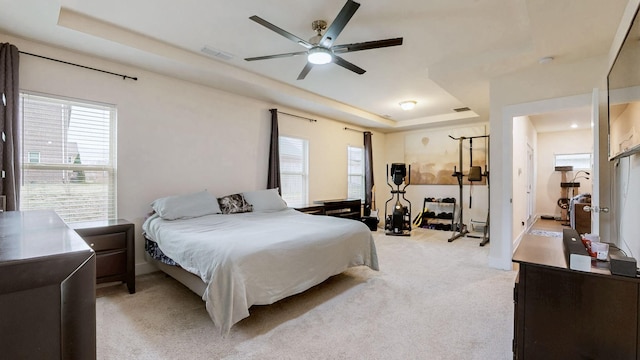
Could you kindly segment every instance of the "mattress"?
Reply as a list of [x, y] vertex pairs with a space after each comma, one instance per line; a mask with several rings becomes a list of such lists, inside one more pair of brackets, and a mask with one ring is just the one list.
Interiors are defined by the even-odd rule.
[[203, 296], [210, 317], [223, 335], [228, 333], [232, 325], [248, 316], [250, 306], [271, 304], [288, 296], [302, 292], [353, 266], [367, 266], [375, 271], [379, 268], [375, 245], [370, 230], [362, 222], [334, 217], [304, 214], [292, 209], [273, 212], [254, 212], [235, 214], [219, 214], [181, 220], [164, 220], [156, 214], [147, 219], [143, 225], [144, 235], [155, 242], [162, 254], [186, 270], [200, 277], [206, 286]]

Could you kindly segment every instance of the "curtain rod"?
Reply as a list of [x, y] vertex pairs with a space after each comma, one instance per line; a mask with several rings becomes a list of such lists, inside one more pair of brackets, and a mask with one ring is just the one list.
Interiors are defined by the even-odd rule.
[[297, 115], [284, 112], [276, 110], [278, 111], [276, 112], [283, 114], [307, 120], [311, 122], [317, 122], [317, 120]]
[[83, 68], [113, 75], [124, 78], [123, 79], [123, 80], [130, 79], [137, 81], [137, 77], [133, 77], [126, 75], [120, 74], [99, 69], [86, 66], [65, 61], [56, 59], [35, 54], [22, 51], [19, 51], [19, 53], [44, 59], [62, 63], [64, 64], [71, 65]]
[[344, 127], [344, 130], [348, 130], [358, 132], [364, 133], [369, 132], [371, 131], [364, 131], [351, 128], [347, 127]]

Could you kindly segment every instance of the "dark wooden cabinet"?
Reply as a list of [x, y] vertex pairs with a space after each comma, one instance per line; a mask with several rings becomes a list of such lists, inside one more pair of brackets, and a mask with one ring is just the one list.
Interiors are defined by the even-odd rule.
[[296, 210], [307, 214], [318, 215], [325, 215], [325, 213], [324, 206], [320, 205], [306, 205], [302, 206], [294, 207]]
[[514, 289], [514, 301], [515, 307], [513, 351], [516, 359], [640, 359], [638, 326], [640, 281], [636, 278], [611, 275], [605, 263], [595, 261], [591, 273], [568, 269], [561, 238], [541, 237], [524, 237], [514, 254], [513, 261], [519, 264], [519, 270]]
[[52, 211], [23, 211], [0, 212], [0, 357], [4, 359], [96, 359], [95, 254], [85, 242]]
[[326, 200], [314, 201], [314, 204], [323, 206], [325, 215], [333, 216], [352, 219], [357, 220], [361, 220], [361, 213], [362, 203], [360, 199], [339, 199], [337, 200]]
[[75, 223], [70, 225], [96, 253], [96, 283], [100, 283], [120, 281], [125, 282], [130, 293], [135, 293], [135, 270], [134, 233], [135, 229], [134, 224], [126, 220], [119, 219], [115, 220]]

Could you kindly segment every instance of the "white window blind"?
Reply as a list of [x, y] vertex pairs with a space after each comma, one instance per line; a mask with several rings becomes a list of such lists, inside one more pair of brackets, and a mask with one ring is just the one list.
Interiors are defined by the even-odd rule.
[[[100, 104], [31, 93], [21, 92], [20, 99], [22, 126], [21, 144], [23, 157], [22, 163], [21, 210], [53, 209], [67, 222], [102, 220], [116, 218], [116, 148], [115, 140], [116, 108], [111, 105]], [[35, 153], [39, 153], [39, 162], [33, 162]]]
[[347, 171], [348, 179], [348, 198], [363, 200], [365, 191], [364, 186], [364, 149], [360, 147], [347, 146], [348, 158], [348, 167]]
[[279, 151], [281, 183], [281, 190], [282, 196], [289, 206], [307, 205], [308, 199], [308, 141], [303, 139], [283, 136], [279, 136]]
[[592, 168], [591, 161], [591, 153], [578, 153], [574, 154], [554, 154], [554, 167], [567, 166], [573, 166], [573, 170], [587, 170]]

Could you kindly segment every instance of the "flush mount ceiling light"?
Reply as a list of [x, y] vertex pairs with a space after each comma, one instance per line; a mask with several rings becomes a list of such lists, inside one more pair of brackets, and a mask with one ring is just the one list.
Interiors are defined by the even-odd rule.
[[417, 102], [415, 101], [404, 101], [399, 103], [400, 106], [403, 110], [408, 111], [406, 110], [411, 110], [415, 107]]
[[316, 46], [308, 50], [308, 55], [307, 60], [311, 63], [317, 65], [321, 65], [326, 64], [331, 62], [333, 57], [330, 50], [326, 48], [318, 46]]

